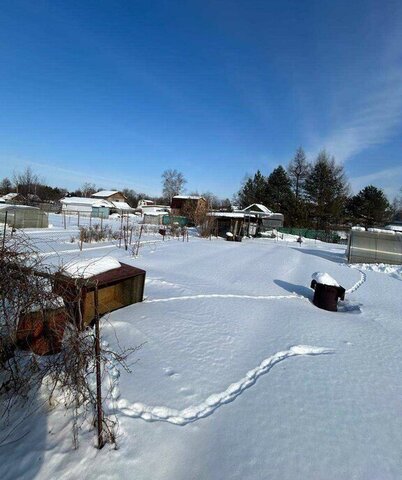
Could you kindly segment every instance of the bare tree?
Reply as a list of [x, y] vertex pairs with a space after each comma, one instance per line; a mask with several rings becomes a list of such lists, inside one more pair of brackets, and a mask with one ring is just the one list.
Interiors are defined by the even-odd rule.
[[301, 191], [303, 187], [304, 182], [308, 175], [310, 168], [309, 164], [306, 159], [306, 156], [302, 147], [299, 147], [296, 152], [294, 157], [290, 163], [288, 167], [288, 173], [292, 181], [294, 189], [296, 200], [297, 201], [299, 200]]
[[[78, 433], [81, 423], [90, 422], [98, 427], [98, 448], [108, 441], [114, 444], [116, 439], [115, 420], [102, 412], [102, 396], [93, 387], [95, 372], [100, 372], [100, 364], [117, 363], [129, 371], [127, 356], [138, 348], [116, 352], [100, 347], [99, 336], [99, 321], [97, 333], [90, 329], [83, 330], [70, 309], [65, 307], [60, 293], [52, 288], [55, 272], [46, 267], [41, 256], [22, 233], [3, 237], [0, 246], [0, 446], [19, 436], [24, 420], [38, 408], [36, 400], [41, 389], [41, 400], [50, 404], [61, 402], [73, 417], [73, 445], [78, 448]], [[30, 349], [39, 354], [47, 353], [46, 357], [29, 354]], [[104, 392], [104, 399], [112, 392]]]
[[209, 209], [217, 209], [219, 208], [221, 203], [219, 199], [216, 195], [211, 192], [208, 191], [204, 193], [203, 192], [201, 196], [206, 199], [208, 206]]
[[12, 183], [8, 177], [4, 177], [0, 183], [0, 192], [3, 196], [4, 195], [11, 192], [12, 190]]
[[174, 195], [178, 195], [183, 192], [184, 186], [187, 182], [183, 174], [175, 169], [168, 169], [163, 172], [162, 175], [163, 195], [170, 203]]
[[89, 197], [93, 194], [97, 192], [98, 190], [95, 184], [94, 183], [90, 183], [86, 182], [81, 186], [80, 190], [82, 194], [83, 197]]
[[30, 166], [28, 166], [21, 172], [13, 172], [13, 180], [14, 186], [19, 194], [20, 192], [24, 196], [31, 194], [36, 194], [37, 187], [41, 182], [38, 175], [34, 172]]

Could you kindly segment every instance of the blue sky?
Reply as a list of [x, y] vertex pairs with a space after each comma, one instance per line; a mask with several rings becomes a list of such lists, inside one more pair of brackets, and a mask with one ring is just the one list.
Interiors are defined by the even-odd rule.
[[0, 21], [0, 178], [30, 165], [50, 184], [75, 189], [87, 180], [105, 188], [129, 188], [157, 195], [161, 190], [161, 174], [165, 168], [175, 168], [183, 172], [188, 181], [188, 190], [211, 191], [225, 198], [237, 191], [245, 174], [253, 174], [258, 168], [266, 175], [279, 164], [287, 165], [297, 147], [302, 145], [312, 160], [320, 149], [325, 148], [343, 163], [354, 191], [370, 183], [382, 187], [391, 198], [402, 185], [402, 1], [286, 1], [227, 1], [223, 0], [163, 1], [22, 1], [2, 2]]

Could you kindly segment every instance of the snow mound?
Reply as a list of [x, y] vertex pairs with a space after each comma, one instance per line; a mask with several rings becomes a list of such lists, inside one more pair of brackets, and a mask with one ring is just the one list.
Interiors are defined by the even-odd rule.
[[73, 277], [88, 278], [108, 271], [117, 268], [121, 266], [119, 261], [112, 257], [108, 256], [106, 257], [76, 261], [68, 262], [64, 267], [64, 272], [68, 275]]
[[333, 286], [339, 287], [340, 285], [339, 284], [332, 276], [325, 272], [316, 272], [312, 274], [313, 281], [314, 280], [318, 283]]

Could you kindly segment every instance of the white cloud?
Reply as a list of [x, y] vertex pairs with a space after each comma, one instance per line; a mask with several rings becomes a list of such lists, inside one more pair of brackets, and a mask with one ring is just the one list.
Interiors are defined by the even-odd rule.
[[5, 168], [0, 171], [1, 175], [12, 177], [13, 171], [21, 170], [30, 165], [43, 181], [51, 185], [55, 185], [72, 189], [77, 189], [85, 182], [91, 182], [103, 187], [108, 188], [114, 187], [119, 188], [131, 188], [137, 191], [144, 191], [149, 194], [153, 195], [157, 195], [160, 189], [160, 177], [151, 175], [148, 178], [142, 175], [136, 174], [134, 179], [128, 171], [124, 178], [121, 177], [121, 173], [102, 168], [102, 175], [92, 173], [87, 171], [76, 169], [60, 167], [56, 165], [20, 157], [18, 156], [6, 156], [0, 154], [0, 164], [4, 159]]
[[[347, 162], [360, 153], [372, 146], [384, 143], [394, 135], [402, 122], [402, 70], [390, 72], [389, 71], [376, 81], [371, 89], [367, 90], [363, 99], [358, 101], [352, 114], [346, 115], [344, 119], [339, 122], [343, 124], [338, 127], [327, 136], [319, 140], [315, 151], [325, 147], [339, 162]], [[348, 105], [348, 110], [352, 107]]]
[[368, 174], [353, 178], [350, 181], [353, 191], [356, 193], [366, 186], [372, 184], [383, 189], [387, 196], [391, 200], [398, 194], [399, 190], [402, 186], [402, 165], [385, 169]]

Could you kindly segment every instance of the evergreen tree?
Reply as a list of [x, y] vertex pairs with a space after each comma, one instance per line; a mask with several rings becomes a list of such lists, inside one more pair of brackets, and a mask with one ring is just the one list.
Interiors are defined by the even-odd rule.
[[253, 178], [248, 178], [244, 183], [238, 194], [238, 198], [240, 206], [244, 208], [254, 203], [260, 203], [265, 204], [266, 200], [267, 187], [267, 183], [265, 178], [258, 169]]
[[267, 182], [267, 205], [272, 211], [283, 213], [287, 224], [292, 224], [293, 217], [294, 201], [295, 198], [292, 189], [292, 184], [291, 180], [283, 167], [281, 165], [274, 169], [269, 176]]
[[318, 229], [327, 229], [330, 224], [335, 224], [339, 222], [343, 213], [347, 197], [348, 187], [345, 174], [342, 166], [336, 164], [334, 158], [330, 158], [326, 151], [321, 151], [318, 156], [308, 176], [305, 181], [304, 187], [309, 204], [310, 214], [313, 218], [315, 225]]
[[382, 226], [392, 217], [392, 209], [388, 200], [382, 190], [377, 188], [373, 184], [361, 189], [359, 193], [351, 198], [348, 203], [348, 209], [354, 221], [362, 225], [366, 228], [378, 226]]

